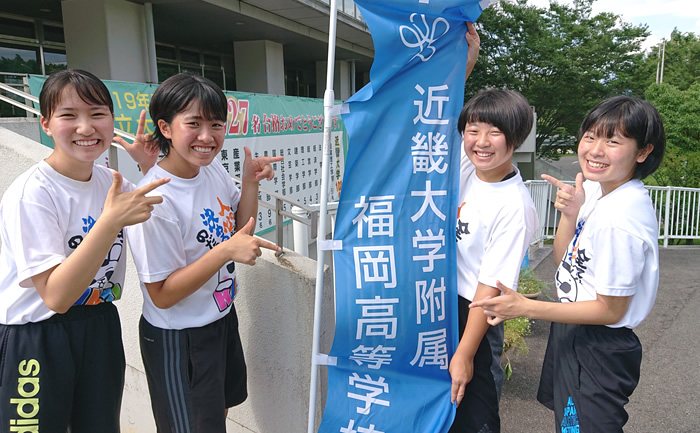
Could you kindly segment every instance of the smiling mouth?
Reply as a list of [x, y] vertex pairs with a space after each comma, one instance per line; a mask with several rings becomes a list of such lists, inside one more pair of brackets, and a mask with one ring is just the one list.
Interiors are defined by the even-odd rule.
[[193, 148], [196, 152], [200, 153], [204, 153], [207, 154], [213, 152], [214, 148], [208, 147], [194, 146]]
[[101, 141], [98, 139], [94, 139], [90, 140], [77, 140], [73, 142], [78, 146], [85, 147], [93, 146], [99, 143]]
[[593, 167], [591, 168], [596, 168], [600, 169], [605, 168], [609, 166], [608, 164], [605, 164], [588, 160], [587, 162], [589, 166]]
[[484, 158], [489, 157], [493, 154], [492, 153], [488, 153], [475, 151], [474, 154], [478, 156]]

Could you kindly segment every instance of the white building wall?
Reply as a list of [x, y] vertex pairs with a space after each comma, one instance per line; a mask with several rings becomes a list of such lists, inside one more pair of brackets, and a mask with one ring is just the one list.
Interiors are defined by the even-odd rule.
[[150, 77], [148, 49], [146, 33], [146, 15], [144, 6], [124, 0], [61, 0], [67, 61], [71, 68], [88, 70], [102, 79], [138, 82], [148, 82]]
[[272, 41], [264, 40], [254, 41], [234, 42], [234, 48], [236, 83], [236, 88], [249, 92], [281, 95], [285, 95], [283, 45]]

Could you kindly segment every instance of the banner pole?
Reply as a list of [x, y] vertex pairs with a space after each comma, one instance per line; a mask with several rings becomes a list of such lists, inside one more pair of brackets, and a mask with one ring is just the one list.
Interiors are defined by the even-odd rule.
[[323, 275], [325, 251], [320, 248], [326, 238], [327, 224], [327, 210], [329, 174], [327, 170], [330, 166], [331, 150], [330, 146], [332, 125], [332, 118], [331, 111], [335, 101], [333, 88], [334, 76], [336, 29], [337, 23], [337, 9], [336, 0], [330, 0], [330, 7], [329, 34], [328, 49], [326, 89], [324, 93], [324, 122], [323, 149], [321, 165], [321, 186], [319, 219], [317, 241], [317, 264], [312, 347], [310, 389], [308, 423], [308, 433], [314, 433], [317, 395], [319, 347], [321, 312], [324, 280]]

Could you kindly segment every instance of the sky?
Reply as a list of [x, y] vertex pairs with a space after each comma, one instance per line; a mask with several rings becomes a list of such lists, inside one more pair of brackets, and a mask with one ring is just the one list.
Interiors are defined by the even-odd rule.
[[[643, 45], [645, 49], [655, 45], [664, 38], [668, 39], [674, 27], [683, 32], [692, 32], [700, 36], [700, 0], [598, 0], [593, 3], [593, 14], [604, 12], [610, 12], [621, 16], [623, 20], [634, 25], [647, 24], [651, 34]], [[528, 0], [528, 3], [541, 7], [547, 7], [550, 0]], [[556, 0], [560, 3], [571, 4], [572, 0]]]

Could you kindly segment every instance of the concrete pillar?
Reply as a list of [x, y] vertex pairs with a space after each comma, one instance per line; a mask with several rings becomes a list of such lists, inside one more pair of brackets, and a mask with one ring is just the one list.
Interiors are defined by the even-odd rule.
[[236, 87], [238, 91], [280, 95], [285, 95], [284, 66], [283, 45], [275, 42], [266, 40], [234, 42], [234, 52], [236, 83]]
[[[333, 88], [336, 100], [346, 101], [352, 94], [352, 66], [350, 62], [338, 60], [339, 61], [335, 61], [334, 78], [334, 88]], [[323, 97], [325, 90], [327, 75], [327, 61], [318, 61], [316, 64], [316, 81], [317, 97]]]
[[[147, 23], [146, 6], [123, 0], [62, 0], [62, 9], [68, 67], [88, 70], [102, 79], [138, 82], [157, 82], [157, 77], [151, 77], [152, 73], [151, 63], [156, 61], [149, 56], [148, 35], [147, 29], [152, 27], [152, 23]], [[152, 50], [154, 54], [154, 43], [151, 39]]]

